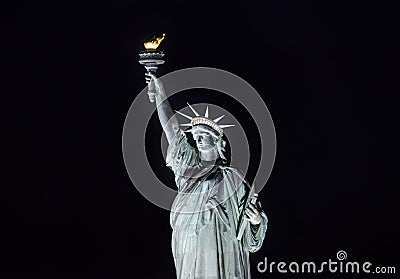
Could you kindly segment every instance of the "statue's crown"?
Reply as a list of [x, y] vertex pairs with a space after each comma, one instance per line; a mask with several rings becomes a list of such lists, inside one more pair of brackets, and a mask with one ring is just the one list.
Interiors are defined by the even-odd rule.
[[[192, 117], [185, 114], [181, 112], [177, 111], [176, 112], [190, 120], [190, 123], [188, 123], [180, 124], [180, 126], [192, 127], [192, 128], [197, 125], [205, 125], [213, 129], [214, 130], [221, 136], [223, 135], [223, 128], [226, 128], [236, 126], [232, 124], [221, 124], [223, 125], [216, 124], [226, 115], [222, 115], [214, 119], [210, 119], [209, 116], [209, 111], [208, 106], [207, 106], [204, 117], [202, 116], [188, 103], [189, 108], [190, 108], [195, 115], [195, 117]], [[186, 130], [188, 131], [192, 130], [190, 129], [191, 130]]]

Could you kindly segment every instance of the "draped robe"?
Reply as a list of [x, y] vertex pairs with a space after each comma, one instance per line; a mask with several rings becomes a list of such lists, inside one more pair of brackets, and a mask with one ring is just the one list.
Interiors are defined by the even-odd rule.
[[260, 225], [253, 225], [248, 222], [241, 240], [237, 240], [236, 235], [237, 228], [244, 206], [249, 186], [242, 175], [234, 168], [218, 164], [206, 166], [201, 164], [198, 150], [189, 144], [184, 132], [180, 131], [169, 145], [166, 160], [167, 165], [174, 171], [176, 184], [178, 188], [178, 194], [173, 203], [170, 218], [170, 223], [173, 230], [172, 237], [172, 250], [178, 279], [250, 279], [250, 273], [249, 252], [254, 252], [260, 249], [267, 229], [267, 217], [261, 209], [260, 202], [256, 205], [261, 213], [262, 221]]

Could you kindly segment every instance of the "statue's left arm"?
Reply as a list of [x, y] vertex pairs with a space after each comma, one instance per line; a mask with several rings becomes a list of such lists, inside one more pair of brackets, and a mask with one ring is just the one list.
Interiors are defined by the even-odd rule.
[[242, 237], [243, 244], [246, 249], [251, 252], [255, 252], [260, 249], [264, 240], [267, 228], [268, 219], [264, 211], [262, 210], [260, 201], [254, 205], [250, 205], [249, 208], [253, 207], [252, 211], [256, 211], [259, 216], [260, 220], [259, 224], [253, 223], [248, 218], [247, 226]]
[[235, 169], [228, 167], [223, 170], [223, 181], [214, 186], [210, 193], [210, 196], [206, 204], [205, 209], [214, 211], [220, 221], [233, 232], [232, 237], [236, 238], [236, 234], [240, 221], [240, 216], [245, 215], [245, 228], [241, 241], [244, 248], [251, 252], [257, 252], [261, 247], [266, 234], [268, 219], [261, 207], [261, 203], [258, 202], [254, 205], [247, 207], [247, 215], [245, 207], [247, 198], [247, 193], [250, 188], [243, 175]]
[[[246, 189], [249, 191], [250, 188], [245, 179], [242, 184], [238, 189], [239, 207], [239, 211], [247, 221], [245, 225], [246, 226], [241, 240], [243, 245], [247, 250], [251, 252], [255, 252], [259, 250], [263, 243], [267, 229], [268, 219], [264, 211], [263, 210], [259, 201], [252, 203], [246, 203], [247, 200]], [[254, 194], [254, 199], [257, 198], [258, 194]], [[246, 204], [248, 205], [245, 209]], [[248, 197], [252, 199], [253, 197]]]

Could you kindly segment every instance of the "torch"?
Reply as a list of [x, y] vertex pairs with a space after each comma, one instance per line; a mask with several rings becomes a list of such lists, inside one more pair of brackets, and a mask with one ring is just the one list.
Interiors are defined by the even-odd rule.
[[[144, 43], [146, 50], [141, 51], [139, 54], [139, 63], [143, 65], [147, 71], [147, 72], [151, 72], [156, 73], [157, 69], [158, 69], [158, 65], [164, 64], [165, 60], [162, 60], [164, 53], [157, 49], [162, 40], [166, 37], [164, 33], [161, 37], [156, 38], [155, 36], [151, 39]], [[150, 97], [150, 102], [154, 102], [154, 98], [155, 88], [154, 83], [152, 79], [148, 85], [148, 93]]]

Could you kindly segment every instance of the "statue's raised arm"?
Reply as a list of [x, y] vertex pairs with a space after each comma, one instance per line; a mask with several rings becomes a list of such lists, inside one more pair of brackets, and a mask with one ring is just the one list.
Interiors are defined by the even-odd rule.
[[171, 107], [166, 95], [162, 82], [158, 79], [154, 73], [148, 72], [146, 74], [146, 81], [150, 87], [150, 83], [154, 83], [155, 92], [148, 92], [150, 101], [156, 101], [156, 105], [159, 118], [160, 122], [165, 133], [169, 144], [171, 143], [175, 136], [179, 131], [179, 123]]

